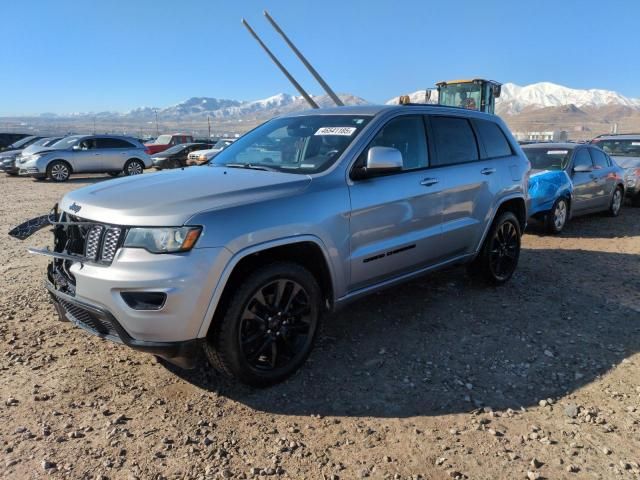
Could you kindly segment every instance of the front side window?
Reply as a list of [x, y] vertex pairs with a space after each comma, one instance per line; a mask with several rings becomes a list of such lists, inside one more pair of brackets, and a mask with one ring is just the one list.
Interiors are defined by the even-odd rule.
[[358, 160], [357, 166], [364, 166], [365, 164], [369, 148], [378, 146], [395, 148], [402, 154], [403, 164], [403, 171], [428, 167], [428, 159], [426, 139], [424, 122], [421, 116], [404, 116], [390, 120], [378, 133], [371, 143]]
[[531, 165], [532, 169], [537, 170], [563, 170], [567, 167], [571, 157], [572, 150], [567, 148], [565, 149], [559, 148], [537, 147], [523, 148], [523, 150]]
[[439, 166], [477, 161], [479, 158], [477, 145], [474, 133], [469, 122], [466, 118], [435, 116], [430, 117], [431, 129], [433, 133], [433, 141], [436, 151], [436, 158], [432, 161], [432, 165]]
[[510, 145], [501, 128], [494, 122], [483, 120], [474, 120], [479, 135], [484, 145], [486, 152], [486, 157], [489, 158], [503, 157], [512, 155], [512, 151]]
[[575, 155], [574, 162], [574, 168], [580, 166], [593, 167], [593, 163], [590, 155], [586, 148], [582, 148], [577, 151]]
[[82, 138], [81, 136], [70, 136], [61, 139], [52, 145], [52, 148], [57, 149], [68, 149], [75, 145], [78, 141], [78, 140]]
[[606, 168], [609, 166], [607, 157], [605, 153], [597, 148], [590, 148], [591, 157], [596, 168]]
[[269, 121], [241, 137], [216, 155], [209, 165], [277, 171], [302, 174], [311, 174], [320, 172], [332, 166], [370, 120], [370, 116], [342, 115], [310, 115], [304, 116], [279, 118]]

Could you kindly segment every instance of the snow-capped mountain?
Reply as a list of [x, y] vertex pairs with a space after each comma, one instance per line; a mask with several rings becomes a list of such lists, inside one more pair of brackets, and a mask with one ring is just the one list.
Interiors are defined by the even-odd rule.
[[[438, 93], [436, 89], [431, 89], [427, 90], [423, 89], [424, 90], [419, 90], [409, 94], [408, 95], [410, 98], [411, 103], [423, 103], [421, 104], [430, 103], [437, 103], [438, 99]], [[390, 105], [397, 105], [399, 102], [400, 96], [397, 96], [385, 102], [385, 104]], [[427, 100], [427, 96], [429, 97]]]
[[[640, 110], [640, 99], [628, 98], [614, 91], [595, 89], [582, 90], [570, 88], [549, 82], [540, 82], [522, 87], [513, 83], [505, 83], [502, 87], [501, 95], [496, 101], [496, 109], [498, 114], [516, 115], [525, 110], [533, 110], [552, 107], [560, 107], [573, 105], [579, 108], [588, 107], [597, 108], [613, 106], [621, 106]], [[429, 101], [425, 100], [425, 90], [419, 90], [409, 95], [413, 103], [437, 103], [437, 91], [432, 91]], [[385, 103], [389, 104], [397, 104], [400, 97], [394, 97]]]
[[574, 89], [548, 82], [541, 82], [525, 86], [521, 86], [511, 83], [507, 83], [502, 86], [501, 96], [496, 102], [498, 113], [517, 114], [526, 109], [535, 109], [573, 105], [579, 108], [588, 107], [598, 108], [608, 106], [622, 106], [636, 109], [640, 109], [640, 99], [629, 98], [613, 91], [598, 89], [590, 89], [586, 90]]

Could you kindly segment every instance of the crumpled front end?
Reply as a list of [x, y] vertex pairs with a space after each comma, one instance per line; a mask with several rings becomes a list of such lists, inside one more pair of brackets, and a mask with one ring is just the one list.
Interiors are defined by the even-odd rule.
[[546, 170], [532, 172], [529, 179], [529, 192], [530, 205], [529, 216], [532, 217], [545, 213], [551, 210], [556, 200], [563, 197], [570, 199], [573, 191], [573, 186], [571, 180], [564, 170], [557, 171]]

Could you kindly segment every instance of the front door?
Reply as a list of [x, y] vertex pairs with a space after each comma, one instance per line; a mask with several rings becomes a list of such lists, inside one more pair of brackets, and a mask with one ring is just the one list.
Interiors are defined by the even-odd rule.
[[598, 148], [590, 147], [589, 149], [594, 165], [594, 179], [595, 183], [594, 200], [596, 208], [603, 209], [608, 209], [613, 191], [616, 186], [616, 178], [610, 160], [604, 152]]
[[437, 262], [442, 257], [439, 239], [441, 234], [442, 186], [427, 169], [428, 159], [424, 120], [421, 115], [407, 115], [392, 119], [383, 127], [357, 161], [356, 166], [365, 165], [368, 148], [375, 146], [383, 146], [399, 149], [403, 158], [403, 170], [392, 174], [354, 181], [350, 187], [351, 207], [350, 228], [351, 232], [350, 257], [351, 276], [350, 287], [352, 291]]
[[[572, 164], [571, 177], [574, 189], [573, 194], [572, 211], [576, 213], [593, 209], [597, 205], [595, 192], [597, 187], [595, 180], [596, 176], [593, 170], [593, 163], [587, 147], [579, 147], [575, 152], [573, 157]], [[588, 167], [591, 171], [576, 172], [575, 169], [578, 166]]]
[[78, 143], [77, 148], [74, 148], [71, 158], [72, 167], [75, 173], [102, 171], [102, 158], [99, 149], [97, 149], [96, 140], [95, 138], [85, 138]]

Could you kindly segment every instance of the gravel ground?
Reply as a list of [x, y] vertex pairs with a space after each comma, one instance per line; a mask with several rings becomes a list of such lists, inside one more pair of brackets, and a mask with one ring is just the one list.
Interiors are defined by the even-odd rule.
[[[617, 219], [597, 215], [574, 220], [560, 237], [545, 236], [533, 229], [524, 238], [520, 267], [510, 284], [495, 289], [472, 283], [458, 267], [364, 299], [325, 319], [324, 332], [309, 362], [288, 382], [266, 390], [253, 390], [227, 382], [206, 367], [188, 372], [164, 365], [151, 356], [94, 338], [57, 318], [41, 284], [47, 259], [26, 254], [25, 244], [0, 234], [0, 478], [37, 478], [249, 478], [269, 476], [294, 479], [405, 478], [443, 479], [640, 478], [640, 210], [627, 207]], [[105, 178], [81, 177], [63, 185], [0, 177], [4, 207], [0, 213], [0, 232], [31, 217], [44, 213], [67, 191]], [[25, 243], [42, 246], [49, 244], [51, 236], [44, 230]]]

